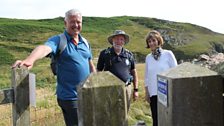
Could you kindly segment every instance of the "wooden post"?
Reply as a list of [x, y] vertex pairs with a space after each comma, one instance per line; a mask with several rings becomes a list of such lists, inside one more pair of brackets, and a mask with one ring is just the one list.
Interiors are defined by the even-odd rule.
[[2, 89], [4, 90], [0, 90], [0, 105], [5, 104], [12, 103], [13, 101], [13, 89]]
[[12, 107], [13, 111], [13, 126], [29, 126], [30, 124], [30, 115], [29, 98], [29, 72], [27, 68], [23, 67], [21, 68], [14, 68], [12, 71], [12, 86], [14, 93], [14, 99]]

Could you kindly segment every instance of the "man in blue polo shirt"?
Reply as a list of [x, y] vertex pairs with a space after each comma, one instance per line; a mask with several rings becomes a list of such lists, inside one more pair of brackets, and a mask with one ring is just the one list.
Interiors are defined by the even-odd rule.
[[[67, 126], [74, 126], [78, 125], [77, 106], [77, 92], [76, 87], [89, 76], [90, 72], [96, 72], [92, 59], [92, 54], [89, 46], [85, 39], [81, 35], [80, 33], [82, 29], [82, 15], [77, 9], [73, 9], [66, 12], [64, 20], [65, 28], [64, 35], [66, 36], [67, 42], [65, 49], [61, 52], [57, 62], [57, 89], [56, 91], [58, 103], [62, 110], [64, 116], [65, 122]], [[28, 67], [30, 69], [32, 68], [35, 61], [44, 57], [50, 54], [55, 56], [59, 49], [59, 45], [60, 39], [59, 34], [48, 39], [48, 41], [43, 45], [36, 47], [28, 57], [24, 60], [18, 60], [13, 64], [12, 68], [23, 65]]]
[[135, 68], [135, 63], [133, 55], [131, 52], [124, 48], [122, 47], [129, 42], [129, 37], [124, 31], [120, 30], [115, 30], [113, 34], [112, 35], [108, 37], [108, 42], [113, 46], [101, 51], [98, 60], [97, 67], [97, 71], [109, 71], [119, 78], [120, 79], [126, 84], [127, 102], [128, 108], [130, 107], [131, 93], [131, 82], [133, 82], [134, 89], [133, 93], [133, 97], [135, 101], [138, 96], [138, 81], [137, 72]]

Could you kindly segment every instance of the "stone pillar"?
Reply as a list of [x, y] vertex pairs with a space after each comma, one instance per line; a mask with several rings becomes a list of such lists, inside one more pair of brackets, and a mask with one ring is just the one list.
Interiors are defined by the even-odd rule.
[[198, 66], [190, 63], [184, 63], [177, 66], [177, 67], [161, 73], [157, 76], [158, 80], [158, 122], [159, 126], [223, 126], [223, 103], [222, 94], [223, 90], [222, 77], [215, 72], [203, 67]]
[[82, 86], [78, 87], [78, 99], [79, 97], [78, 104], [78, 105], [79, 126], [126, 126], [128, 125], [127, 118], [127, 107], [126, 98], [125, 87], [124, 83], [112, 74], [109, 72], [99, 72], [97, 73], [91, 74]]

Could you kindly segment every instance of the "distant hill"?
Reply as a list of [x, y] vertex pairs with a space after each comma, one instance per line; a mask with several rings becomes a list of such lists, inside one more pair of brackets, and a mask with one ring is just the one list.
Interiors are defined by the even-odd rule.
[[[174, 53], [178, 60], [183, 59], [183, 60], [190, 59], [194, 58], [203, 53], [207, 54], [211, 54], [217, 52], [224, 52], [224, 34], [216, 33], [206, 28], [199, 26], [187, 23], [174, 22], [152, 18], [140, 17], [120, 16], [122, 17], [113, 17], [109, 18], [97, 17], [83, 17], [83, 29], [82, 34], [89, 40], [94, 53], [94, 57], [97, 57], [100, 50], [111, 45], [107, 42], [107, 37], [116, 29], [121, 29], [127, 32], [130, 36], [130, 43], [125, 47], [133, 52], [136, 56], [139, 62], [144, 62], [145, 55], [150, 52], [145, 47], [145, 37], [148, 32], [149, 31], [154, 29], [160, 31], [165, 41], [164, 48], [171, 49]], [[28, 20], [16, 19], [0, 18], [0, 49], [4, 50], [0, 52], [1, 53], [5, 53], [12, 58], [4, 58], [10, 61], [16, 59], [11, 56], [20, 57], [13, 55], [12, 56], [13, 50], [18, 50], [30, 52], [35, 46], [40, 44], [44, 42], [51, 36], [63, 32], [64, 28], [63, 17], [59, 17], [54, 19]], [[8, 45], [7, 43], [13, 43], [12, 45]], [[10, 52], [9, 49], [13, 49]]]

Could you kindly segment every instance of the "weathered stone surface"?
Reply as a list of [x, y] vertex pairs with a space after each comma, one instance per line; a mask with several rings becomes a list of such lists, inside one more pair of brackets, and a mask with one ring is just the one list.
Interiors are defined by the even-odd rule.
[[112, 74], [108, 72], [100, 72], [92, 74], [91, 74], [84, 84], [82, 86], [78, 87], [78, 95], [79, 99], [78, 104], [79, 122], [79, 126], [126, 126], [128, 125], [127, 120], [127, 110], [125, 88], [124, 83]]
[[195, 65], [188, 63], [184, 63], [174, 68], [169, 70], [158, 75], [158, 79], [161, 78], [167, 80], [167, 106], [165, 106], [160, 102], [158, 102], [158, 116], [159, 126], [223, 126], [223, 103], [222, 92], [223, 90], [222, 77], [217, 74], [217, 73], [206, 68]]
[[207, 68], [203, 67], [193, 64], [189, 63], [190, 62], [187, 62], [183, 63], [174, 68], [173, 68], [162, 73], [159, 74], [162, 76], [166, 76], [166, 77], [175, 79], [180, 78], [185, 78], [198, 77], [211, 76], [215, 75], [213, 76], [219, 75], [214, 71], [212, 71]]

